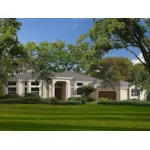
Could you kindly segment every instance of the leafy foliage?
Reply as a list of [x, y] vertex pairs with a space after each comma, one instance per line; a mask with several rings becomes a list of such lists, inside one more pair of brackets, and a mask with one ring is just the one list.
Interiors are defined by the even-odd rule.
[[[133, 54], [148, 70], [150, 73], [150, 43], [150, 36], [149, 32], [150, 24], [150, 19], [128, 18], [109, 18], [105, 19], [101, 19], [97, 20], [97, 18], [94, 23], [92, 28], [87, 35], [91, 40], [93, 47], [97, 52], [98, 56], [103, 56], [110, 51], [115, 49], [119, 50], [121, 49], [126, 50]], [[145, 62], [142, 61], [138, 56], [133, 49], [140, 50], [140, 51], [143, 55]]]
[[40, 98], [39, 94], [35, 93], [27, 93], [26, 92], [25, 97], [33, 97]]
[[85, 84], [85, 86], [78, 88], [79, 92], [79, 94], [84, 96], [87, 97], [93, 92], [95, 91], [95, 88], [91, 86], [87, 85], [87, 87]]
[[57, 104], [58, 102], [58, 98], [54, 97], [50, 97], [52, 98], [49, 98], [49, 103], [52, 104]]
[[126, 101], [128, 100], [124, 101], [116, 101], [113, 100], [109, 101], [99, 101], [98, 104], [109, 105], [125, 105], [138, 106], [150, 106], [150, 102], [146, 102], [136, 101], [130, 101], [132, 100]]
[[128, 58], [120, 57], [109, 57], [105, 58], [98, 63], [93, 65], [90, 69], [89, 73], [93, 76], [100, 79], [105, 79], [108, 73], [108, 71], [115, 80], [119, 80], [130, 81], [131, 75], [132, 69], [133, 71], [133, 66], [131, 62], [131, 61], [128, 60]]

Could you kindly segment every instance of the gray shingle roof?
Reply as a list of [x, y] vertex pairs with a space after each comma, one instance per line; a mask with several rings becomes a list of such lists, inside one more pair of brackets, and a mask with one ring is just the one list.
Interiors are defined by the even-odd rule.
[[[69, 71], [65, 71], [63, 72], [57, 73], [53, 73], [54, 77], [69, 77], [73, 79], [71, 80], [82, 81], [91, 82], [93, 84], [97, 84], [101, 85], [102, 81], [102, 80], [95, 78], [90, 76], [84, 75], [83, 74]], [[35, 78], [32, 74], [31, 72], [26, 72], [28, 73], [22, 73], [24, 74], [13, 76], [15, 77], [11, 77], [7, 80], [10, 81], [15, 81], [19, 79], [26, 81], [31, 79], [35, 79]], [[133, 84], [128, 82], [122, 81], [117, 81], [116, 86], [117, 87], [129, 87]]]
[[88, 82], [93, 82], [98, 78], [90, 77], [92, 76], [83, 75], [83, 74], [70, 71], [63, 71], [65, 72], [58, 73], [54, 73], [54, 76], [57, 77], [71, 77], [75, 79], [77, 81], [88, 81], [86, 82], [90, 81]]
[[[93, 82], [97, 79], [96, 78], [85, 75], [82, 74], [69, 71], [63, 71], [65, 72], [57, 73], [53, 73], [54, 77], [69, 77], [75, 79], [77, 81], [85, 81], [89, 82], [87, 81], [92, 82]], [[11, 81], [15, 81], [19, 79], [27, 81], [25, 80], [34, 79], [36, 78], [34, 77], [33, 76], [31, 72], [26, 72], [28, 73], [22, 73], [24, 74], [13, 76], [15, 77], [11, 77], [7, 80]]]

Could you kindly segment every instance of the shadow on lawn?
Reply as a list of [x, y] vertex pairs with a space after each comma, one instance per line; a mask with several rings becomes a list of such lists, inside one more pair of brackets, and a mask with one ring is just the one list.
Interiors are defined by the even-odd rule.
[[78, 126], [70, 125], [54, 124], [40, 124], [36, 123], [22, 122], [16, 122], [18, 121], [10, 122], [5, 121], [0, 123], [0, 130], [3, 131], [150, 131], [150, 128], [142, 128], [144, 129], [138, 128], [134, 129], [132, 128], [116, 127], [112, 127], [92, 126]]
[[53, 116], [54, 117], [49, 116], [45, 117], [46, 116], [42, 117], [2, 117], [1, 115], [0, 119], [10, 120], [14, 121], [13, 120], [21, 121], [22, 120], [28, 120], [26, 121], [31, 120], [63, 120], [61, 121], [65, 120], [69, 121], [70, 119], [70, 121], [74, 120], [79, 121], [77, 120], [81, 121], [85, 121], [83, 120], [88, 121], [86, 120], [90, 121], [88, 120], [95, 121], [133, 121], [148, 122], [150, 123], [150, 116], [149, 118], [145, 118], [145, 116], [135, 116], [131, 118], [127, 116], [120, 116], [116, 117], [112, 116], [82, 116], [78, 115], [80, 116], [77, 116], [73, 117], [75, 116], [69, 117], [71, 116], [67, 117], [69, 116], [65, 117]]

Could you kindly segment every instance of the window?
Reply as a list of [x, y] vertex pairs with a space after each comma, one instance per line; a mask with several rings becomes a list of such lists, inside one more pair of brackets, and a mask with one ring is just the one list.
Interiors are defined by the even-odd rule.
[[8, 88], [8, 94], [16, 94], [16, 88]]
[[39, 82], [31, 82], [31, 85], [39, 85]]
[[77, 88], [77, 93], [75, 94], [79, 95], [82, 95], [81, 90], [80, 88]]
[[31, 88], [31, 93], [39, 93], [39, 88]]
[[132, 89], [131, 92], [131, 96], [138, 96], [138, 91], [136, 89]]
[[27, 88], [23, 89], [25, 90], [25, 93], [27, 93]]
[[83, 83], [77, 83], [77, 86], [83, 86]]
[[12, 85], [16, 86], [16, 82], [8, 82], [8, 86], [12, 86]]
[[25, 85], [27, 85], [27, 82], [25, 82]]

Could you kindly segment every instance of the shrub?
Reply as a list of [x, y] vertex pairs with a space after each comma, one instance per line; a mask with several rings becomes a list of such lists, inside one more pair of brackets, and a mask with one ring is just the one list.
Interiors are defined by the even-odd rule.
[[15, 99], [17, 98], [8, 98], [6, 99], [2, 99], [0, 100], [0, 104], [21, 104], [22, 103], [22, 99], [17, 99], [19, 98]]
[[72, 97], [68, 98], [69, 102], [71, 100], [80, 101], [83, 99], [80, 97]]
[[110, 100], [108, 101], [99, 101], [98, 104], [109, 105], [125, 105], [138, 106], [150, 106], [150, 102], [133, 101], [129, 100], [119, 101]]
[[49, 103], [52, 104], [57, 104], [58, 100], [58, 98], [54, 97], [50, 98], [49, 99]]
[[59, 101], [58, 100], [57, 105], [80, 105], [82, 103], [79, 101], [74, 100], [71, 100], [67, 101]]
[[12, 99], [10, 98], [14, 99], [18, 99], [23, 98], [17, 94], [7, 94], [3, 96], [2, 99], [6, 99], [9, 98]]
[[27, 93], [26, 92], [25, 97], [35, 97], [40, 98], [39, 94], [35, 93]]
[[129, 99], [129, 101], [140, 101], [138, 99], [132, 98], [134, 99]]
[[44, 99], [40, 99], [39, 103], [44, 104], [48, 104], [50, 102], [49, 99], [50, 98], [42, 98]]
[[24, 97], [23, 100], [23, 104], [38, 104], [40, 102], [40, 98], [32, 97]]
[[0, 97], [1, 99], [4, 95], [4, 88], [1, 84], [0, 86]]
[[89, 102], [94, 102], [96, 100], [90, 97], [88, 97], [86, 101]]
[[98, 99], [98, 102], [106, 102], [110, 100], [107, 98], [102, 97]]
[[79, 88], [78, 89], [79, 94], [84, 95], [86, 97], [88, 97], [91, 93], [95, 91], [95, 88], [92, 86], [87, 85]]

